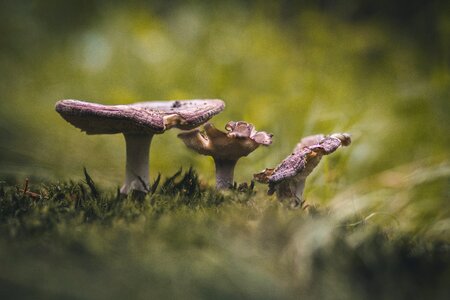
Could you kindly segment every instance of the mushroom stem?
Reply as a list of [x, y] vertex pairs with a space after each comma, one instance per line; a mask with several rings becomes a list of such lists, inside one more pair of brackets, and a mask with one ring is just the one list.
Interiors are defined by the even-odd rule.
[[291, 201], [292, 206], [295, 207], [301, 206], [304, 201], [303, 193], [304, 191], [306, 178], [302, 177], [304, 178], [293, 179], [280, 183], [275, 189], [276, 194], [278, 199], [282, 201], [286, 199], [287, 200]]
[[295, 197], [295, 201], [294, 199], [295, 204], [300, 205], [305, 201], [303, 197], [303, 193], [305, 188], [305, 179], [298, 181], [295, 186], [295, 193], [294, 191]]
[[215, 159], [214, 159], [216, 171], [216, 189], [220, 190], [227, 189], [233, 186], [234, 170], [237, 160]]
[[150, 146], [153, 134], [124, 134], [126, 145], [126, 173], [125, 182], [119, 191], [123, 194], [127, 194], [132, 190], [136, 190], [146, 192], [149, 182], [149, 154]]

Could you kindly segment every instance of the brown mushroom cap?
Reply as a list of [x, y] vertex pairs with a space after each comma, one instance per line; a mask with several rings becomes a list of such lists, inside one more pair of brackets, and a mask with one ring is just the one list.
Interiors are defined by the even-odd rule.
[[204, 123], [224, 109], [225, 105], [222, 100], [215, 99], [213, 100], [206, 99], [204, 100], [191, 100], [159, 101], [143, 102], [126, 105], [105, 105], [75, 100], [62, 100], [57, 102], [55, 109], [64, 119], [76, 127], [89, 134], [142, 133], [155, 134], [162, 133], [166, 130], [175, 127], [185, 130], [190, 130]]
[[[281, 181], [295, 176], [300, 173], [304, 171], [308, 162], [311, 167], [311, 171], [315, 167], [320, 160], [320, 158], [317, 158], [317, 154], [312, 151], [308, 148], [304, 148], [301, 150], [293, 153], [279, 164], [273, 171], [273, 172], [268, 178], [269, 183], [276, 183]], [[313, 165], [310, 164], [314, 159], [317, 163]]]
[[329, 136], [317, 135], [304, 138], [301, 141], [296, 147], [293, 153], [285, 159], [274, 169], [267, 169], [260, 173], [254, 175], [255, 179], [263, 183], [276, 184], [284, 180], [299, 176], [305, 179], [319, 163], [323, 155], [331, 154], [332, 153], [341, 146], [348, 146], [351, 142], [350, 135], [345, 133], [337, 133]]
[[272, 135], [265, 132], [259, 132], [255, 130], [253, 125], [249, 123], [241, 121], [236, 122], [231, 121], [225, 126], [226, 132], [220, 131], [211, 124], [210, 123], [204, 124], [204, 133], [198, 130], [194, 130], [189, 132], [185, 132], [178, 134], [178, 137], [183, 140], [187, 147], [201, 154], [211, 156], [217, 159], [230, 160], [236, 160], [241, 157], [246, 156], [252, 152], [261, 145], [269, 146], [272, 142]]
[[301, 140], [296, 146], [293, 152], [295, 153], [296, 152], [301, 150], [305, 147], [307, 147], [319, 144], [322, 139], [326, 137], [322, 134], [318, 134], [316, 135], [308, 136], [301, 139]]

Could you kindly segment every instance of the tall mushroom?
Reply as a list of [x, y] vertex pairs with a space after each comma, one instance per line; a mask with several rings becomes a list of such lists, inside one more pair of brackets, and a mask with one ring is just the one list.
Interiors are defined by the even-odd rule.
[[346, 146], [350, 145], [351, 141], [350, 135], [345, 133], [337, 133], [329, 136], [316, 135], [303, 138], [294, 150], [294, 152], [285, 159], [274, 169], [266, 169], [260, 173], [254, 174], [254, 178], [259, 182], [269, 184], [269, 195], [276, 193], [278, 200], [291, 199], [293, 206], [302, 206], [304, 202], [303, 194], [305, 183], [307, 177], [319, 163], [322, 157], [332, 153], [341, 146]]
[[235, 122], [230, 120], [225, 127], [226, 133], [215, 128], [212, 124], [208, 123], [204, 125], [204, 133], [199, 130], [195, 130], [178, 134], [178, 136], [185, 144], [189, 148], [203, 155], [211, 156], [214, 160], [216, 171], [216, 189], [225, 189], [233, 186], [234, 169], [237, 162], [241, 157], [246, 156], [252, 152], [261, 145], [269, 146], [272, 142], [272, 135], [265, 132], [259, 132], [255, 130], [253, 125], [249, 123], [241, 121]]
[[105, 105], [75, 100], [62, 100], [57, 102], [55, 109], [65, 120], [88, 134], [112, 134], [121, 133], [125, 136], [126, 148], [126, 175], [125, 182], [119, 191], [123, 194], [127, 194], [131, 190], [147, 191], [149, 181], [149, 153], [151, 141], [154, 134], [162, 134], [167, 130], [174, 127], [185, 130], [190, 130], [204, 123], [224, 109], [225, 103], [220, 100], [206, 100], [155, 101], [137, 103], [126, 105]]

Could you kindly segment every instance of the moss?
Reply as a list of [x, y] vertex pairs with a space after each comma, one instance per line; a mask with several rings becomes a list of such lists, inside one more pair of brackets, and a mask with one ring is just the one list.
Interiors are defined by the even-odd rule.
[[201, 184], [195, 171], [191, 169], [184, 173], [180, 171], [161, 182], [152, 194], [122, 197], [115, 192], [99, 188], [86, 172], [86, 182], [48, 183], [30, 187], [25, 191], [20, 187], [3, 185], [0, 189], [0, 263], [2, 270], [0, 281], [0, 295], [32, 299], [70, 298], [121, 299], [125, 297], [139, 298], [219, 298], [272, 299], [305, 297], [310, 299], [369, 298], [397, 299], [409, 296], [438, 299], [449, 296], [447, 284], [450, 274], [450, 247], [444, 241], [423, 236], [411, 236], [399, 230], [394, 235], [385, 228], [367, 223], [349, 226], [350, 220], [332, 218], [322, 207], [313, 216], [301, 210], [292, 210], [259, 192], [248, 189], [220, 193]]

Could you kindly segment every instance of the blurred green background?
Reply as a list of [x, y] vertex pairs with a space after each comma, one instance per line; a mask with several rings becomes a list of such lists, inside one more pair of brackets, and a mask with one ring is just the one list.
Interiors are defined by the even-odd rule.
[[[450, 70], [450, 1], [389, 0], [251, 1], [166, 1], [70, 0], [24, 1], [0, 0], [0, 200], [0, 298], [32, 299], [174, 299], [300, 299], [449, 299], [450, 231]], [[320, 133], [351, 132], [353, 144], [324, 159], [308, 179], [305, 193], [307, 203], [318, 206], [319, 216], [311, 216], [300, 210], [289, 210], [265, 194], [267, 187], [258, 184], [254, 195], [240, 193], [216, 194], [209, 189], [191, 198], [176, 190], [149, 196], [142, 202], [114, 197], [124, 177], [125, 149], [122, 135], [88, 136], [64, 121], [54, 110], [55, 101], [69, 98], [109, 104], [122, 104], [148, 100], [218, 98], [227, 102], [225, 111], [211, 120], [220, 129], [230, 120], [245, 120], [274, 135], [274, 145], [259, 149], [239, 162], [235, 173], [237, 182], [250, 181], [253, 173], [277, 164], [292, 151], [302, 136]], [[178, 129], [153, 138], [150, 167], [152, 180], [160, 172], [165, 177], [193, 165], [204, 183], [214, 184], [212, 159], [190, 152], [177, 137]], [[86, 167], [102, 193], [100, 197], [90, 197], [82, 169]], [[23, 192], [24, 178], [30, 178], [30, 190], [39, 194], [37, 198]]]
[[[447, 1], [254, 1], [126, 1], [2, 1], [0, 9], [0, 179], [13, 183], [23, 182], [25, 176], [34, 181], [80, 179], [84, 165], [99, 184], [113, 188], [119, 186], [124, 177], [125, 149], [122, 135], [88, 136], [64, 121], [54, 110], [55, 101], [62, 99], [77, 99], [109, 104], [119, 104], [150, 100], [210, 98], [226, 100], [226, 110], [211, 121], [220, 129], [230, 120], [244, 120], [255, 124], [256, 128], [274, 133], [274, 144], [269, 148], [261, 148], [239, 162], [236, 172], [237, 182], [249, 181], [254, 173], [266, 167], [273, 167], [287, 156], [302, 136], [319, 133], [348, 132], [353, 135], [353, 144], [325, 161], [313, 175], [306, 192], [312, 202], [322, 203], [332, 200], [354, 212], [361, 206], [382, 202], [385, 207], [404, 209], [412, 200], [416, 206], [413, 213], [449, 220], [450, 174], [449, 155], [450, 137], [449, 64], [450, 9]], [[203, 180], [212, 183], [213, 168], [212, 159], [189, 152], [176, 136], [177, 129], [153, 138], [151, 153], [151, 178], [160, 172], [166, 177], [181, 167], [195, 166]], [[446, 221], [444, 228], [450, 228], [450, 221]]]

